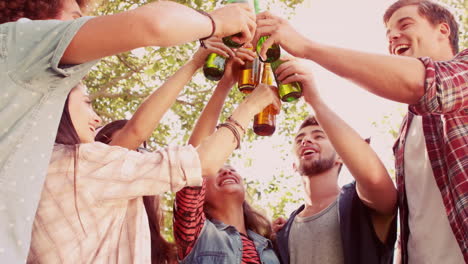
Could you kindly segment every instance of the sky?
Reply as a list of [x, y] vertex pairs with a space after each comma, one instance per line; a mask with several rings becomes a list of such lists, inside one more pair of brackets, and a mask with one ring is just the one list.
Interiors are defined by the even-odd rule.
[[[333, 1], [325, 0], [307, 0], [296, 8], [296, 13], [289, 20], [296, 30], [313, 40], [334, 46], [381, 54], [388, 54], [384, 28], [382, 17], [384, 10], [394, 1], [382, 0]], [[388, 132], [390, 127], [398, 129], [406, 106], [376, 96], [329, 72], [312, 62], [304, 61], [313, 70], [318, 88], [323, 98], [335, 112], [360, 134], [364, 137], [372, 137], [371, 145], [383, 161], [385, 165], [392, 173], [393, 163], [393, 155], [391, 150], [394, 140]], [[271, 137], [266, 137], [253, 142], [250, 149], [247, 147], [240, 151], [242, 159], [236, 158], [232, 159], [232, 163], [241, 174], [248, 179], [257, 180], [266, 184], [282, 171], [287, 175], [293, 176], [285, 182], [281, 182], [283, 188], [288, 189], [296, 188], [298, 192], [293, 193], [296, 198], [301, 196], [300, 178], [291, 167], [294, 160], [291, 150], [292, 146], [286, 142], [287, 139], [276, 134]], [[339, 182], [340, 186], [349, 182], [353, 179], [345, 168], [340, 175]], [[276, 197], [271, 196], [259, 203], [274, 204]], [[281, 14], [281, 8], [273, 8], [272, 13]], [[252, 166], [246, 166], [246, 158], [251, 158]], [[292, 205], [286, 209], [287, 214], [298, 205]], [[382, 120], [386, 120], [385, 125], [374, 126], [373, 121], [381, 125]], [[314, 113], [309, 106], [309, 113]]]

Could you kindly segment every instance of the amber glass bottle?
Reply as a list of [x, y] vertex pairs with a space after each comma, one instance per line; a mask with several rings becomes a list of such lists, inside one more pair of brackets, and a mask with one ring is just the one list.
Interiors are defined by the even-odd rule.
[[[254, 133], [261, 136], [271, 136], [275, 132], [276, 126], [276, 116], [278, 113], [276, 109], [275, 109], [273, 105], [269, 105], [261, 112], [254, 116], [254, 120], [253, 129]], [[268, 85], [273, 86], [274, 81], [273, 73], [271, 67], [269, 63], [264, 63], [264, 64], [261, 82]]]

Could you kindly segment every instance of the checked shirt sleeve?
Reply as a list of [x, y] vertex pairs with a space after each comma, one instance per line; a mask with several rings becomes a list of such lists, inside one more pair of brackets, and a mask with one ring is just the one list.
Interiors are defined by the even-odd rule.
[[468, 49], [465, 49], [453, 59], [449, 61], [434, 61], [428, 57], [420, 58], [426, 68], [425, 87], [425, 93], [418, 103], [410, 106], [411, 111], [418, 115], [431, 114], [446, 114], [459, 112], [468, 109]]

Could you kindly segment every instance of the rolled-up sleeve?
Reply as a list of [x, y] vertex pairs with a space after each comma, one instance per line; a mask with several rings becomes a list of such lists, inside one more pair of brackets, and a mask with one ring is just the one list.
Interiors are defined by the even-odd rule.
[[426, 68], [425, 85], [425, 93], [416, 105], [410, 105], [410, 110], [416, 114], [420, 115], [429, 114], [445, 114], [459, 112], [468, 109], [468, 49], [460, 53], [453, 59], [449, 61], [435, 61], [429, 58], [420, 58]]
[[114, 146], [110, 146], [100, 143], [80, 144], [79, 151], [79, 166], [76, 168], [78, 177], [77, 182], [80, 186], [85, 187], [97, 200], [130, 199], [140, 196], [161, 194], [167, 191], [177, 191], [186, 186], [198, 186], [202, 185], [201, 167], [197, 151], [192, 146], [176, 147], [169, 147], [159, 151], [146, 153], [141, 153]]

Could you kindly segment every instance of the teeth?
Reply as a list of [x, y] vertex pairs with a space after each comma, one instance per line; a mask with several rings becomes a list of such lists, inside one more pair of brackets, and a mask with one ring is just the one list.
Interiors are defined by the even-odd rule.
[[312, 150], [306, 150], [306, 152], [305, 150], [303, 154], [307, 154], [316, 153], [316, 151]]
[[221, 186], [228, 184], [235, 184], [236, 182], [235, 180], [231, 179], [226, 179], [221, 182]]
[[402, 45], [397, 46], [394, 50], [394, 54], [400, 54], [399, 50], [400, 51], [402, 49], [409, 49], [409, 45], [402, 44]]

